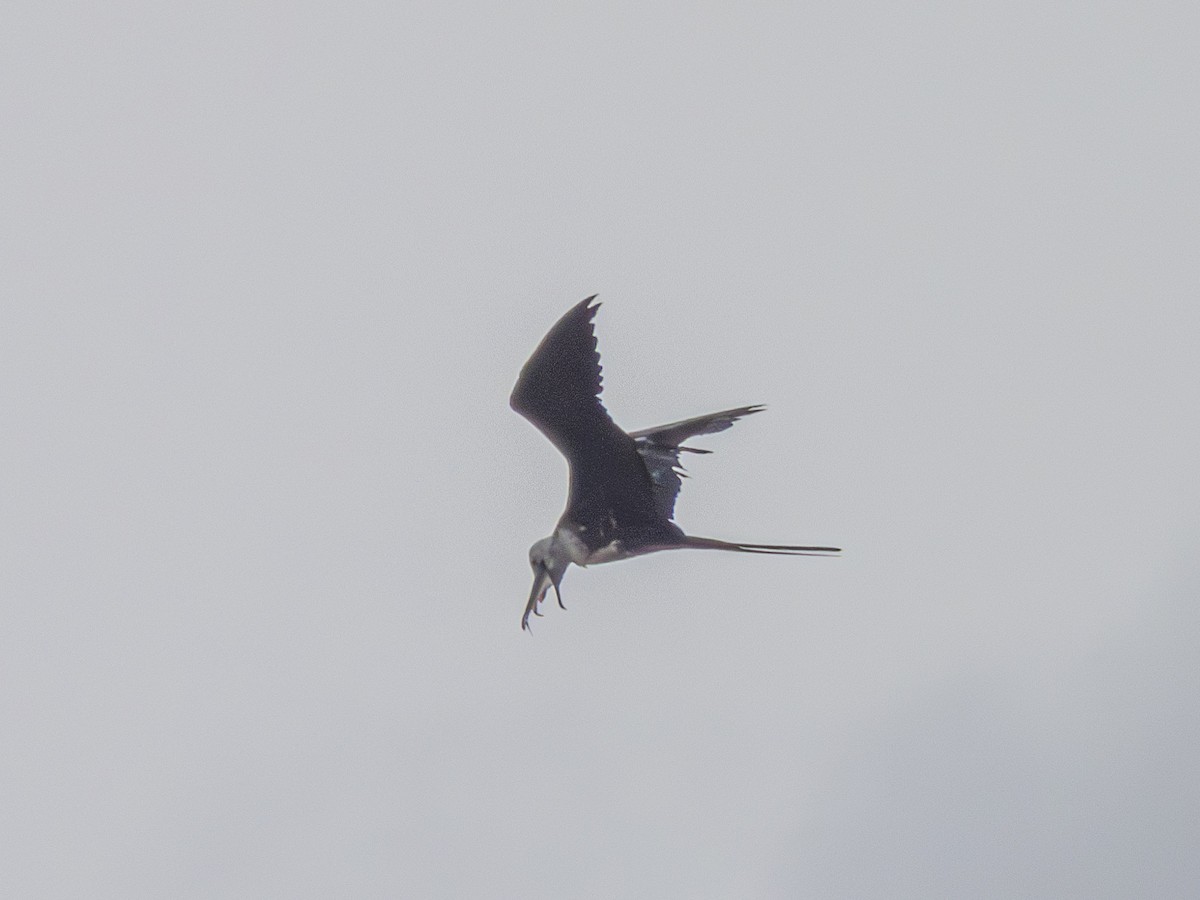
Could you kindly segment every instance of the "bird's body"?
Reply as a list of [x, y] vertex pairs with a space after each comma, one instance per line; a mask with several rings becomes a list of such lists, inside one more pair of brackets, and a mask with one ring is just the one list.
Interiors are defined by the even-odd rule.
[[799, 555], [823, 555], [839, 552], [837, 548], [733, 543], [687, 535], [672, 520], [682, 472], [679, 457], [682, 452], [709, 453], [682, 445], [690, 437], [722, 431], [744, 416], [761, 411], [761, 406], [741, 407], [628, 434], [616, 426], [600, 401], [601, 370], [592, 321], [598, 304], [592, 305], [593, 295], [571, 308], [550, 330], [522, 370], [510, 400], [511, 407], [538, 427], [566, 457], [571, 471], [568, 504], [552, 535], [531, 546], [530, 561], [536, 579], [522, 621], [523, 630], [551, 586], [562, 606], [559, 584], [568, 564], [586, 566], [668, 549], [688, 548]]

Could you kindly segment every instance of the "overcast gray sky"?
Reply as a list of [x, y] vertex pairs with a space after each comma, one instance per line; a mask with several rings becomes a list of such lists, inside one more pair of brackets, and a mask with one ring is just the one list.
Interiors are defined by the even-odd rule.
[[[1185, 898], [1200, 881], [1200, 487], [1198, 64], [1195, 3], [841, 3], [810, 4], [9, 3], [0, 17], [0, 454], [0, 882], [12, 897]], [[550, 531], [565, 501], [565, 463], [506, 403], [520, 365], [561, 312], [595, 291], [609, 410], [629, 430], [751, 402], [770, 410], [702, 443], [676, 511], [686, 530], [715, 538], [843, 545], [842, 560], [664, 554], [568, 574], [565, 601], [521, 634], [529, 544]]]

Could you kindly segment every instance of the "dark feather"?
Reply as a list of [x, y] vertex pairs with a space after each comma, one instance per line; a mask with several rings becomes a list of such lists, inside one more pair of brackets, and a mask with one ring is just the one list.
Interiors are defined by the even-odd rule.
[[682, 442], [696, 435], [717, 433], [729, 429], [739, 418], [764, 410], [762, 405], [752, 405], [697, 417], [666, 425], [632, 432], [629, 437], [634, 438], [653, 482], [657, 507], [660, 514], [667, 519], [673, 519], [675, 502], [681, 487], [681, 478], [686, 476], [679, 461], [681, 451], [703, 454], [712, 452], [702, 449], [682, 446]]
[[652, 531], [666, 525], [659, 512], [651, 479], [633, 438], [616, 426], [598, 398], [602, 387], [600, 358], [597, 351], [593, 320], [598, 305], [591, 305], [594, 296], [581, 301], [558, 320], [523, 367], [510, 399], [510, 406], [540, 429], [566, 457], [570, 468], [570, 492], [565, 517], [582, 526], [584, 540], [593, 550], [606, 545], [614, 533], [647, 525]]

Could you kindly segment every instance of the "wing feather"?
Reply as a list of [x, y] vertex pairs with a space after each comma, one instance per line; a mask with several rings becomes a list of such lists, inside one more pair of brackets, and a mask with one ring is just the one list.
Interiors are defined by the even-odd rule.
[[726, 430], [742, 417], [761, 411], [765, 408], [761, 405], [752, 405], [696, 417], [662, 426], [631, 432], [630, 436], [635, 439], [638, 451], [642, 456], [653, 483], [659, 513], [667, 519], [673, 519], [675, 502], [682, 485], [681, 478], [687, 477], [679, 460], [682, 451], [706, 455], [712, 451], [682, 445], [684, 441], [696, 435], [717, 433]]
[[650, 476], [633, 439], [614, 423], [598, 397], [602, 389], [602, 372], [594, 331], [595, 295], [576, 304], [552, 327], [522, 369], [509, 401], [512, 408], [536, 426], [565, 455], [570, 467], [570, 493], [565, 516], [586, 528], [585, 540], [594, 547], [603, 546], [616, 529], [661, 521]]

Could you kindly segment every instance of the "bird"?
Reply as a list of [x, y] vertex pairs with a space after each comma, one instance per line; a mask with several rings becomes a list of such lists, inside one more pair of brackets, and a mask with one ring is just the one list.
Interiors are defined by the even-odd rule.
[[628, 433], [616, 425], [601, 401], [602, 371], [593, 322], [600, 304], [593, 294], [573, 306], [554, 324], [522, 368], [510, 398], [510, 407], [540, 430], [569, 461], [569, 492], [566, 508], [551, 535], [532, 544], [528, 554], [534, 582], [521, 622], [522, 631], [530, 631], [530, 615], [543, 616], [538, 608], [552, 587], [559, 606], [565, 610], [560, 588], [565, 571], [572, 563], [582, 567], [673, 549], [711, 549], [748, 553], [825, 556], [841, 553], [840, 548], [734, 542], [688, 535], [674, 522], [674, 508], [684, 475], [680, 453], [706, 454], [712, 451], [686, 446], [683, 442], [695, 436], [725, 431], [741, 418], [763, 411], [764, 405], [744, 406]]

